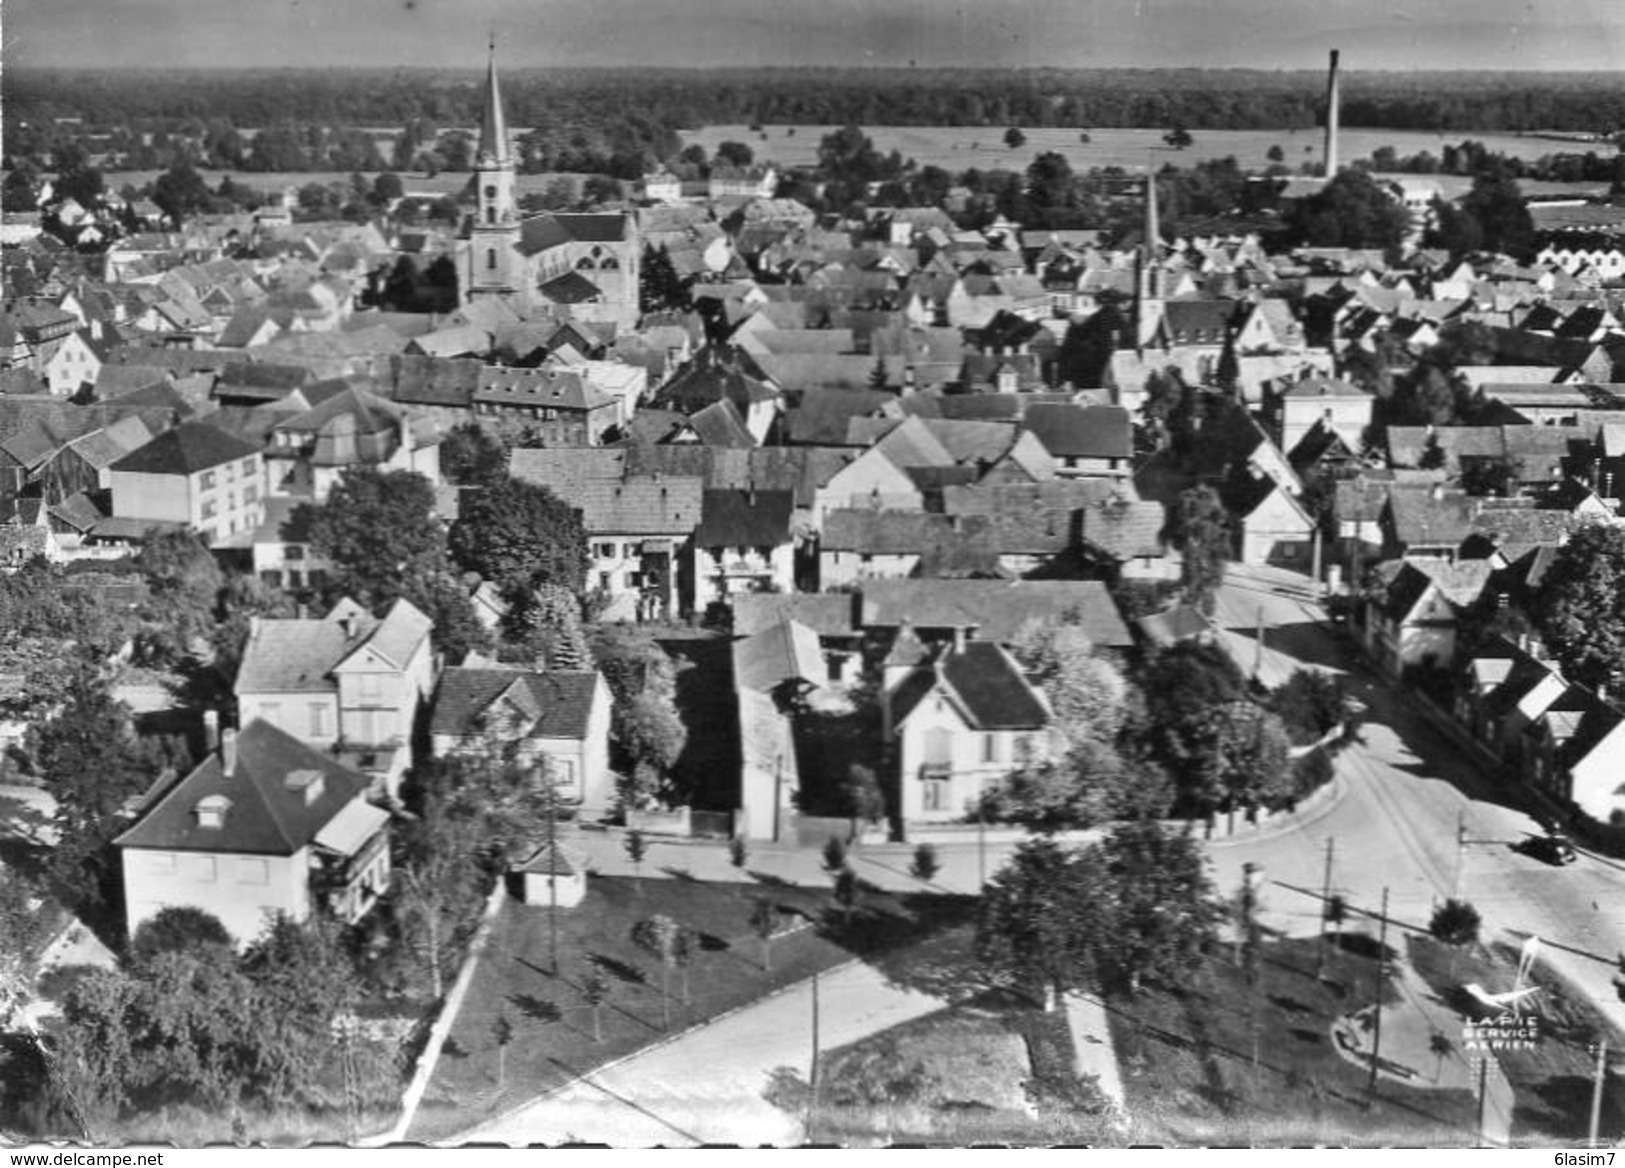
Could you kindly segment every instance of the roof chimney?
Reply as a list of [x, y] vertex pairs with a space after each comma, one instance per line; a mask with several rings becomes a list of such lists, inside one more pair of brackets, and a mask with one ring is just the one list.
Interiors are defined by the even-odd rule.
[[1325, 150], [1324, 175], [1328, 180], [1337, 174], [1338, 166], [1339, 94], [1338, 83], [1339, 51], [1333, 48], [1330, 52], [1330, 58], [1325, 129]]
[[237, 745], [238, 731], [233, 728], [227, 728], [220, 735], [220, 749], [222, 773], [227, 776], [233, 776], [237, 761]]

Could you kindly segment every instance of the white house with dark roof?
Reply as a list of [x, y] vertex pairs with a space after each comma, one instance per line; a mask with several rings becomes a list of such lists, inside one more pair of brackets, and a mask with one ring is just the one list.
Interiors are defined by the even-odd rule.
[[534, 670], [496, 667], [452, 667], [443, 671], [434, 700], [430, 729], [433, 750], [440, 756], [513, 746], [522, 762], [545, 759], [560, 801], [606, 810], [615, 802], [614, 777], [609, 769], [608, 746], [612, 698], [602, 675], [595, 671]]
[[439, 446], [442, 438], [435, 421], [404, 406], [353, 387], [347, 387], [311, 408], [271, 425], [265, 454], [270, 493], [323, 502], [348, 469], [360, 467], [421, 474], [432, 483], [439, 483]]
[[262, 520], [265, 476], [263, 455], [257, 446], [200, 422], [184, 422], [121, 458], [109, 467], [114, 517], [122, 519], [187, 524], [208, 543], [257, 527]]
[[691, 541], [692, 611], [703, 613], [714, 603], [727, 603], [738, 594], [756, 592], [786, 592], [794, 589], [795, 548], [791, 521], [794, 508], [794, 493], [787, 490], [747, 490], [705, 490], [702, 495], [702, 515]]
[[335, 759], [262, 720], [253, 720], [240, 732], [225, 730], [219, 748], [182, 780], [149, 798], [136, 823], [114, 841], [121, 858], [127, 930], [131, 934], [165, 907], [192, 907], [216, 916], [240, 946], [255, 940], [276, 913], [301, 921], [322, 909], [351, 924], [370, 909], [389, 884], [388, 813], [366, 801], [368, 780]]
[[254, 619], [234, 688], [242, 718], [260, 718], [314, 747], [332, 750], [383, 782], [392, 792], [412, 760], [412, 735], [417, 714], [434, 687], [436, 665], [430, 645], [431, 620], [403, 598], [396, 601], [380, 620], [346, 597], [322, 619]]
[[897, 658], [890, 660], [882, 697], [887, 743], [895, 749], [899, 814], [905, 824], [962, 820], [985, 792], [994, 789], [1023, 762], [1044, 760], [1052, 753], [1050, 709], [1041, 692], [1028, 681], [1019, 666], [1003, 648], [991, 642], [975, 641], [947, 646], [910, 670]]

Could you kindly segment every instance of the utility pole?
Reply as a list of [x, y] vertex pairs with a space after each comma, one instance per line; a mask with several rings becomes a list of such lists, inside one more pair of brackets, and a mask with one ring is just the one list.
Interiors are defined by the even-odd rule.
[[1382, 1020], [1381, 1003], [1384, 987], [1386, 960], [1386, 935], [1388, 920], [1389, 888], [1384, 886], [1379, 931], [1379, 943], [1377, 953], [1377, 981], [1374, 1006], [1375, 1018], [1372, 1050], [1368, 1083], [1367, 1104], [1368, 1110], [1374, 1100], [1377, 1083], [1380, 1053]]
[[819, 1010], [818, 973], [814, 971], [811, 981], [812, 1003], [812, 1044], [809, 1075], [810, 1089], [808, 1112], [806, 1123], [806, 1142], [811, 1145], [814, 1141], [814, 1136], [818, 1098], [819, 1062]]
[[1262, 673], [1265, 645], [1265, 612], [1264, 607], [1260, 605], [1257, 612], [1257, 637], [1253, 675], [1255, 680], [1262, 683]]
[[1456, 832], [1456, 851], [1451, 894], [1451, 899], [1459, 899], [1461, 894], [1461, 886], [1464, 874], [1465, 854], [1467, 839], [1466, 833], [1465, 810], [1458, 813], [1458, 824]]
[[1485, 1133], [1488, 1105], [1488, 1070], [1492, 1056], [1489, 1052], [1485, 1052], [1479, 1062], [1478, 1097], [1478, 1121], [1477, 1125], [1478, 1137], [1477, 1146], [1482, 1147], [1485, 1143]]
[[1326, 969], [1328, 947], [1326, 911], [1330, 904], [1335, 841], [1335, 837], [1328, 837], [1326, 843], [1326, 851], [1323, 887], [1320, 933], [1319, 958], [1317, 974], [1317, 980], [1324, 978]]
[[553, 978], [558, 978], [557, 928], [558, 908], [556, 883], [559, 872], [559, 867], [556, 836], [556, 787], [545, 762], [537, 762], [537, 772], [548, 791], [548, 808], [547, 812], [549, 865], [548, 887], [549, 891], [549, 941], [550, 973]]
[[1598, 1145], [1598, 1134], [1601, 1106], [1606, 1069], [1607, 1041], [1605, 1037], [1597, 1043], [1597, 1058], [1594, 1071], [1594, 1078], [1589, 1127], [1588, 1147], [1595, 1149]]

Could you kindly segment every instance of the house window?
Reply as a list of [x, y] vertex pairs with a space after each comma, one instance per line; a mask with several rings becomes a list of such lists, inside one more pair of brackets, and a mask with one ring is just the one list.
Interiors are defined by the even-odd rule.
[[496, 222], [496, 209], [493, 207], [487, 207], [486, 212], [486, 221], [488, 225], [494, 225]]
[[983, 737], [982, 762], [987, 763], [994, 763], [999, 761], [999, 748], [998, 736], [993, 733], [985, 733]]
[[928, 780], [923, 783], [922, 798], [922, 810], [930, 812], [934, 812], [948, 810], [948, 795], [949, 783], [945, 780]]
[[616, 557], [617, 545], [609, 541], [608, 543], [600, 543], [596, 545], [595, 554], [600, 558], [612, 558]]
[[217, 506], [215, 500], [204, 500], [201, 505], [201, 517], [205, 520], [211, 519], [215, 517], [217, 512]]
[[241, 467], [242, 471], [245, 476], [252, 476], [255, 472], [255, 462], [253, 458], [247, 458], [242, 461]]
[[146, 867], [151, 874], [160, 875], [166, 875], [173, 874], [176, 869], [176, 856], [172, 853], [150, 853], [147, 858]]
[[258, 497], [257, 486], [250, 485], [244, 488], [243, 497], [244, 505], [250, 505], [256, 502]]
[[309, 707], [310, 723], [310, 732], [313, 737], [322, 737], [330, 733], [328, 722], [328, 706], [324, 703], [310, 703]]
[[608, 572], [599, 572], [599, 589], [606, 591], [610, 590], [612, 586], [612, 574]]
[[268, 861], [259, 858], [245, 857], [238, 860], [237, 877], [238, 883], [254, 885], [265, 885], [269, 883], [269, 874]]
[[200, 487], [204, 490], [212, 490], [216, 484], [216, 480], [215, 471], [203, 471], [200, 477]]
[[284, 560], [290, 562], [302, 562], [305, 558], [305, 548], [301, 545], [287, 545], [284, 549], [283, 556]]
[[486, 257], [486, 267], [488, 271], [495, 271], [497, 264], [497, 251], [493, 248], [487, 250]]
[[359, 678], [359, 684], [360, 694], [363, 700], [378, 700], [381, 695], [380, 675], [369, 673], [362, 673]]
[[209, 856], [193, 856], [188, 859], [188, 873], [195, 881], [213, 883], [217, 878], [217, 863], [215, 857]]

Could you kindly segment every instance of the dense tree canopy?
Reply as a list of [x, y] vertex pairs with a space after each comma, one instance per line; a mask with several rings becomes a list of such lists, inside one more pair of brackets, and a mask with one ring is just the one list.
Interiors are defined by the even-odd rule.
[[1384, 249], [1398, 247], [1408, 228], [1406, 212], [1366, 171], [1350, 167], [1340, 171], [1317, 193], [1294, 204], [1286, 219], [1287, 234], [1293, 242], [1318, 247], [1367, 248]]
[[1548, 648], [1570, 681], [1594, 687], [1605, 686], [1614, 694], [1625, 693], [1625, 528], [1594, 522], [1578, 528], [1558, 551], [1531, 600], [1531, 616]]
[[583, 589], [587, 564], [586, 536], [579, 510], [566, 504], [545, 487], [507, 477], [481, 489], [464, 493], [459, 516], [449, 535], [451, 553], [464, 570], [476, 571], [512, 596], [538, 584], [557, 584], [577, 594]]

